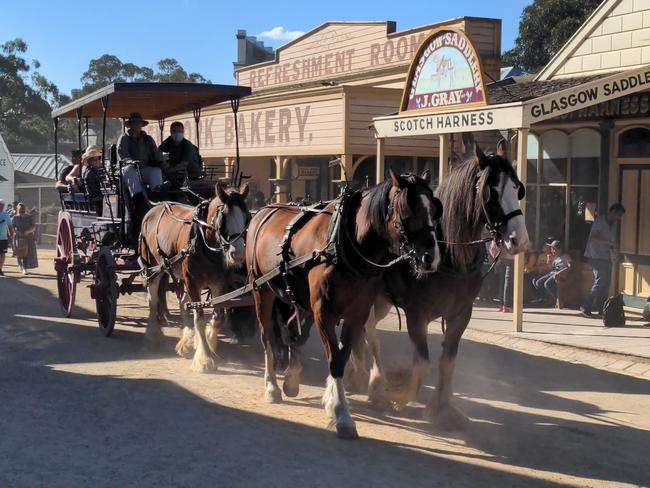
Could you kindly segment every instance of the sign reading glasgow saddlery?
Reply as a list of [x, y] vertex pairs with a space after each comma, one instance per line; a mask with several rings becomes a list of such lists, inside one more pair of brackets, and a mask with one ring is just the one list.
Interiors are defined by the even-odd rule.
[[464, 32], [452, 28], [446, 27], [435, 31], [426, 38], [419, 48], [409, 70], [401, 107], [401, 111], [446, 109], [485, 105], [487, 101], [480, 60], [474, 47]]

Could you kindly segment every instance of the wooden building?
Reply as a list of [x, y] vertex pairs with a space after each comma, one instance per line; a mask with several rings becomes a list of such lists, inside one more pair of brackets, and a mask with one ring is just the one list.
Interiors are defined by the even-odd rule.
[[[650, 42], [650, 0], [605, 0], [539, 74], [499, 80], [501, 45], [501, 20], [464, 17], [399, 32], [393, 22], [327, 22], [278, 49], [273, 60], [241, 67], [235, 73], [238, 84], [251, 86], [254, 94], [242, 101], [237, 121], [243, 169], [254, 189], [279, 202], [308, 196], [315, 200], [336, 196], [342, 167], [350, 180], [373, 184], [389, 165], [398, 169], [422, 171], [426, 167], [442, 177], [461, 131], [480, 131], [487, 147], [493, 146], [498, 136], [507, 136], [514, 144], [513, 159], [528, 160], [526, 165], [518, 164], [518, 171], [527, 178], [526, 218], [533, 245], [538, 248], [545, 237], [552, 234], [577, 256], [582, 254], [593, 218], [618, 200], [628, 209], [620, 229], [621, 264], [617, 264], [614, 286], [625, 293], [627, 306], [640, 307], [650, 294], [650, 162]], [[450, 125], [440, 130], [433, 115], [399, 114], [407, 72], [420, 43], [432, 30], [447, 26], [465, 32], [481, 60], [487, 93], [486, 107], [450, 109], [438, 122]], [[203, 111], [200, 127], [200, 149], [209, 164], [232, 164], [235, 153], [234, 120], [229, 106], [215, 106]], [[190, 114], [182, 119], [190, 139], [196, 141], [194, 122]], [[516, 289], [522, 290], [523, 262], [516, 260], [520, 273]], [[521, 327], [521, 306], [515, 307], [515, 322]], [[589, 281], [589, 268], [584, 265], [583, 289]], [[396, 129], [395, 120], [405, 121], [401, 129]], [[338, 158], [342, 164], [329, 164]]]
[[[375, 138], [371, 126], [373, 117], [397, 111], [407, 70], [415, 51], [426, 34], [438, 26], [447, 25], [464, 30], [478, 47], [487, 75], [498, 80], [501, 48], [501, 20], [464, 17], [404, 31], [397, 32], [395, 22], [327, 22], [278, 49], [273, 60], [239, 68], [234, 72], [238, 84], [251, 86], [254, 94], [241, 101], [238, 118], [239, 141], [243, 173], [251, 176], [250, 182], [255, 190], [279, 201], [308, 197], [314, 200], [331, 198], [339, 193], [337, 182], [343, 178], [339, 165], [328, 163], [340, 159], [349, 179], [375, 184]], [[235, 151], [234, 120], [229, 106], [222, 105], [203, 110], [199, 128], [201, 153], [209, 164], [231, 164]], [[419, 170], [429, 168], [438, 174], [437, 137], [417, 137], [404, 141], [388, 142], [386, 152], [389, 164], [397, 168]], [[196, 141], [194, 120], [189, 116], [182, 118], [190, 139]]]

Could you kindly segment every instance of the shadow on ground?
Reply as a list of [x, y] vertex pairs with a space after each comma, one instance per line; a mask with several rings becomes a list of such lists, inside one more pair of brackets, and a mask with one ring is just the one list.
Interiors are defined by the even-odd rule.
[[[473, 453], [408, 445], [399, 440], [346, 442], [336, 440], [332, 433], [290, 421], [291, 405], [286, 406], [287, 422], [207, 402], [176, 384], [163, 380], [130, 379], [69, 373], [50, 369], [49, 364], [117, 361], [171, 356], [175, 339], [170, 337], [162, 354], [142, 352], [142, 333], [117, 329], [114, 338], [104, 339], [94, 327], [46, 319], [58, 317], [56, 299], [49, 291], [17, 281], [11, 293], [32, 306], [27, 313], [0, 323], [0, 432], [12, 443], [0, 442], [0, 485], [121, 486], [190, 486], [199, 481], [225, 486], [338, 486], [370, 485], [375, 486], [537, 486], [552, 484], [507, 471], [515, 467], [615, 482], [647, 484], [646, 451], [650, 441], [650, 431], [604, 418], [606, 412], [590, 401], [559, 397], [555, 392], [597, 393], [619, 395], [649, 395], [648, 381], [466, 340], [460, 350], [455, 386], [457, 404], [474, 420], [465, 433], [440, 433], [420, 420], [422, 405], [410, 407], [398, 414], [385, 415], [368, 408], [360, 395], [352, 397], [352, 412], [364, 422], [394, 425], [425, 436], [466, 444], [480, 451]], [[259, 377], [259, 392], [262, 396], [261, 354], [257, 346], [242, 347], [225, 343], [219, 348], [225, 361], [241, 365], [242, 373]], [[326, 371], [319, 342], [313, 336], [305, 348], [303, 383], [321, 387]], [[406, 342], [405, 332], [381, 331], [384, 354], [390, 357], [394, 344]], [[498, 463], [499, 470], [468, 463], [474, 457]], [[320, 409], [319, 399], [299, 397], [292, 401]], [[439, 351], [440, 334], [429, 337], [433, 356]], [[425, 387], [419, 400], [424, 403], [432, 389]], [[0, 284], [0, 296], [7, 296], [6, 280]], [[425, 385], [435, 384], [435, 366]], [[456, 461], [439, 457], [456, 454]]]

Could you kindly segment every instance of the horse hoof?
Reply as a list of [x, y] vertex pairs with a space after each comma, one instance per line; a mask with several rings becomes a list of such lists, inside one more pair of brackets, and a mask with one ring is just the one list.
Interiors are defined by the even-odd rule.
[[344, 440], [355, 440], [360, 438], [357, 432], [355, 424], [342, 423], [336, 425], [337, 437]]
[[266, 390], [265, 395], [265, 399], [267, 403], [272, 404], [277, 404], [282, 402], [282, 395], [279, 389], [280, 388], [275, 387], [274, 388], [270, 388]]
[[217, 361], [213, 358], [208, 357], [206, 358], [199, 358], [201, 359], [196, 358], [192, 361], [191, 370], [200, 373], [209, 373], [217, 371], [218, 367]]
[[442, 430], [447, 431], [463, 430], [470, 424], [470, 420], [464, 413], [454, 406], [447, 406], [437, 410], [427, 409], [425, 412], [425, 417], [436, 427]]
[[284, 393], [287, 397], [294, 398], [299, 394], [300, 385], [298, 384], [293, 385], [285, 380], [283, 383], [283, 388], [282, 388]]

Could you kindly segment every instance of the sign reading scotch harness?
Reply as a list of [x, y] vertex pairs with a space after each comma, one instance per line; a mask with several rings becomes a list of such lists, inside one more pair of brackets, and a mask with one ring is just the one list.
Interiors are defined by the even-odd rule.
[[450, 27], [445, 27], [435, 31], [426, 38], [420, 46], [410, 67], [401, 107], [401, 112], [422, 109], [433, 110], [453, 107], [486, 105], [486, 95], [480, 59], [473, 45], [464, 32]]

